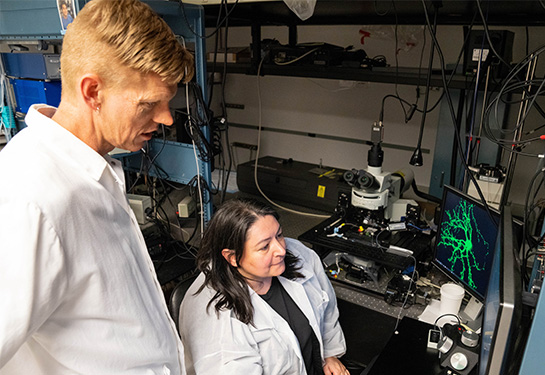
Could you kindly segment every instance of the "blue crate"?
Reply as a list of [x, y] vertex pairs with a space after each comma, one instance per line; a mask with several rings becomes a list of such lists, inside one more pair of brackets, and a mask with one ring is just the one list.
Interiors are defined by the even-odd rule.
[[16, 100], [16, 112], [27, 113], [30, 106], [37, 103], [43, 103], [51, 105], [55, 107], [59, 105], [61, 96], [61, 81], [46, 81], [34, 80], [14, 79], [10, 79], [11, 84], [12, 84]]
[[56, 54], [24, 53], [2, 53], [1, 55], [6, 75], [14, 78], [35, 79], [60, 79], [60, 55]]

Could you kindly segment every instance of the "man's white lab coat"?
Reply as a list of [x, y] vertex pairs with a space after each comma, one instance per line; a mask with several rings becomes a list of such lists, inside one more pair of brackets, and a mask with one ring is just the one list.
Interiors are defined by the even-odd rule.
[[139, 226], [126, 198], [123, 172], [120, 162], [100, 155], [68, 131], [50, 119], [56, 108], [37, 105], [31, 107], [26, 119], [28, 127], [15, 136], [0, 153], [0, 331], [0, 374], [58, 375], [69, 374], [134, 374], [177, 375], [184, 372], [181, 342], [171, 319]]

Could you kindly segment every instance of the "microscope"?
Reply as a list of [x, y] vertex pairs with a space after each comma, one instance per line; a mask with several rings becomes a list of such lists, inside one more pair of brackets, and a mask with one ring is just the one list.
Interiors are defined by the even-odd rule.
[[384, 127], [381, 121], [373, 123], [371, 137], [372, 146], [368, 152], [368, 165], [366, 170], [359, 170], [353, 169], [344, 173], [343, 177], [345, 181], [352, 187], [351, 191], [350, 202], [353, 207], [362, 209], [369, 222], [373, 221], [383, 223], [390, 220], [398, 220], [405, 215], [405, 211], [408, 203], [417, 203], [413, 201], [401, 200], [400, 204], [396, 204], [402, 193], [406, 191], [410, 186], [413, 178], [413, 172], [409, 169], [398, 171], [394, 173], [384, 172], [382, 168], [384, 153], [381, 147], [383, 136]]

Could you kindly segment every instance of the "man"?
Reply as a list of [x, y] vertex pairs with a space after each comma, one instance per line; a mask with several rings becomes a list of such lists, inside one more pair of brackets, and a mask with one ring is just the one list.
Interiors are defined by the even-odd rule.
[[61, 8], [61, 17], [62, 29], [66, 29], [69, 24], [73, 21], [73, 16], [69, 13], [67, 4], [63, 1], [60, 6]]
[[44, 105], [33, 105], [26, 116], [27, 127], [15, 136], [0, 153], [0, 361], [0, 374], [185, 374], [181, 342], [171, 319], [136, 219], [127, 202], [123, 172], [119, 163], [106, 154], [116, 147], [137, 152], [161, 124], [171, 125], [173, 121], [168, 104], [175, 94], [178, 81], [190, 81], [194, 71], [192, 56], [178, 42], [166, 23], [146, 5], [136, 0], [93, 0], [86, 5], [70, 25], [64, 38], [61, 57], [62, 75], [62, 98], [58, 109]]

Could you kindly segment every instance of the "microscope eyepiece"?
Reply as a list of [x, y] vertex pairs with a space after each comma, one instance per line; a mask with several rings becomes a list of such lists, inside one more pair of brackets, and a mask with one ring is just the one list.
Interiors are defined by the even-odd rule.
[[380, 185], [374, 176], [368, 172], [364, 171], [360, 171], [360, 173], [357, 180], [357, 184], [356, 185], [361, 189], [373, 189], [371, 190], [377, 189], [381, 186]]

